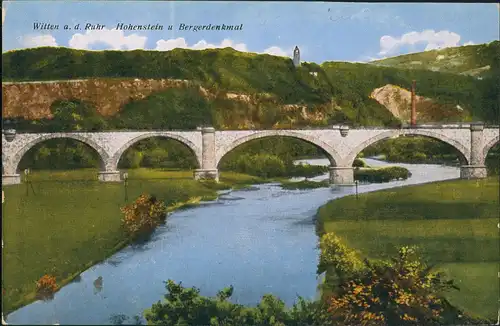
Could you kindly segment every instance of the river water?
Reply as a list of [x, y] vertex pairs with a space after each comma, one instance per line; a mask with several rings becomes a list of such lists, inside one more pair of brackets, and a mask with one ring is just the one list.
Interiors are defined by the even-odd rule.
[[[213, 296], [219, 290], [230, 285], [234, 286], [233, 302], [253, 305], [259, 302], [263, 294], [270, 293], [278, 296], [288, 305], [294, 304], [298, 294], [307, 299], [316, 297], [318, 281], [316, 271], [318, 260], [317, 239], [313, 218], [318, 208], [330, 200], [354, 193], [354, 187], [337, 187], [306, 190], [284, 190], [274, 184], [257, 185], [251, 190], [232, 191], [221, 195], [217, 201], [205, 203], [198, 207], [175, 212], [170, 215], [165, 226], [159, 228], [149, 242], [143, 245], [125, 248], [106, 260], [82, 273], [79, 281], [69, 284], [56, 293], [54, 299], [47, 302], [37, 301], [8, 315], [6, 321], [10, 324], [110, 324], [111, 315], [139, 315], [166, 294], [164, 281], [171, 279], [186, 286], [197, 286], [203, 295]], [[459, 169], [455, 167], [432, 165], [390, 164], [405, 167], [411, 171], [412, 177], [406, 180], [379, 184], [358, 185], [360, 193], [382, 189], [441, 180], [459, 178]], [[316, 165], [330, 165], [325, 158], [304, 161]], [[371, 159], [365, 159], [369, 166], [384, 166], [388, 163]], [[325, 175], [313, 179], [322, 180], [329, 177]], [[101, 286], [96, 281], [100, 276], [102, 280]]]

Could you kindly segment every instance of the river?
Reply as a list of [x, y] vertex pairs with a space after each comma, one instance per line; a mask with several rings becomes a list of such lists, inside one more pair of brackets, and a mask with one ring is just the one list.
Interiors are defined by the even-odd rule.
[[[316, 272], [318, 260], [317, 238], [313, 218], [318, 208], [330, 200], [354, 193], [354, 187], [337, 187], [306, 190], [284, 190], [275, 184], [264, 184], [245, 190], [226, 192], [216, 201], [202, 204], [198, 207], [172, 213], [167, 220], [167, 224], [156, 230], [152, 240], [142, 246], [128, 246], [105, 261], [96, 265], [82, 273], [79, 281], [69, 284], [56, 293], [53, 300], [46, 302], [38, 301], [12, 312], [5, 320], [10, 324], [110, 324], [111, 315], [141, 315], [143, 311], [162, 298], [166, 291], [164, 281], [171, 279], [186, 286], [197, 286], [203, 295], [213, 296], [219, 290], [230, 285], [234, 286], [233, 302], [252, 305], [259, 302], [263, 294], [270, 293], [278, 296], [288, 305], [294, 304], [298, 295], [310, 300], [316, 296], [318, 282]], [[458, 178], [459, 168], [439, 165], [389, 164], [405, 167], [413, 174], [408, 180], [377, 184], [359, 185], [359, 193], [419, 183]], [[365, 159], [369, 166], [384, 166], [388, 163], [371, 159]], [[326, 159], [303, 160], [316, 165], [329, 165]], [[102, 286], [94, 286], [97, 277], [102, 277]], [[322, 180], [329, 176], [325, 175], [313, 179]]]

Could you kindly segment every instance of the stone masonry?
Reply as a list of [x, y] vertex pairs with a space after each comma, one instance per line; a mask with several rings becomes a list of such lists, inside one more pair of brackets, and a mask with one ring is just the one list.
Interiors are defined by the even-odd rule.
[[141, 140], [152, 137], [164, 137], [178, 140], [190, 148], [197, 159], [199, 168], [194, 173], [194, 179], [213, 179], [218, 181], [218, 166], [223, 156], [245, 142], [264, 137], [283, 136], [298, 138], [313, 144], [323, 149], [331, 162], [330, 171], [330, 180], [332, 184], [346, 185], [353, 184], [353, 170], [352, 165], [358, 153], [370, 145], [381, 140], [406, 135], [419, 135], [438, 139], [455, 147], [461, 155], [461, 178], [482, 178], [486, 177], [485, 159], [488, 152], [499, 140], [499, 127], [486, 128], [481, 124], [460, 124], [456, 125], [418, 125], [414, 127], [397, 129], [381, 128], [350, 129], [345, 126], [336, 126], [326, 129], [280, 130], [259, 130], [217, 131], [210, 127], [200, 128], [194, 131], [133, 131], [99, 132], [41, 133], [25, 133], [17, 134], [11, 139], [7, 139], [5, 131], [2, 137], [2, 181], [4, 185], [21, 183], [18, 166], [24, 154], [35, 145], [48, 139], [61, 138], [69, 138], [86, 143], [98, 153], [101, 159], [101, 170], [97, 178], [104, 182], [120, 182], [122, 178], [117, 166], [122, 155], [130, 147]]

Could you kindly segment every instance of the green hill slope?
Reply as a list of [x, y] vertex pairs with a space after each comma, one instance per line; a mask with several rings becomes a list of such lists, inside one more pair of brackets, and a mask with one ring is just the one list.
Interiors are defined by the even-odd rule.
[[[17, 82], [42, 81], [57, 81], [81, 79], [99, 79], [99, 90], [86, 97], [86, 101], [93, 105], [92, 97], [102, 96], [111, 80], [177, 79], [187, 81], [186, 85], [179, 88], [159, 90], [137, 99], [130, 96], [131, 100], [121, 106], [117, 113], [108, 118], [107, 129], [126, 128], [138, 128], [138, 118], [141, 126], [153, 125], [157, 128], [173, 127], [193, 128], [195, 123], [210, 123], [219, 128], [267, 128], [315, 126], [325, 126], [332, 123], [349, 122], [354, 125], [395, 125], [401, 122], [386, 108], [370, 95], [374, 89], [390, 84], [408, 89], [412, 79], [416, 79], [418, 84], [418, 95], [433, 99], [435, 103], [431, 117], [435, 121], [464, 121], [473, 119], [494, 122], [498, 121], [498, 79], [488, 78], [481, 80], [471, 77], [421, 70], [402, 69], [365, 64], [327, 62], [322, 64], [304, 63], [298, 68], [294, 67], [291, 60], [287, 58], [238, 52], [230, 48], [198, 51], [194, 50], [178, 49], [166, 52], [137, 50], [133, 51], [86, 51], [63, 48], [46, 47], [7, 52], [2, 55], [3, 81]], [[2, 86], [5, 100], [14, 101], [19, 92], [6, 92], [8, 86]], [[3, 106], [3, 111], [12, 116], [21, 115]], [[53, 88], [65, 88], [67, 84], [55, 82]], [[192, 116], [197, 116], [192, 121], [193, 126], [186, 122]], [[170, 120], [168, 126], [162, 123], [168, 116]], [[454, 109], [458, 104], [463, 110], [458, 112]], [[50, 101], [56, 102], [62, 98], [49, 98]], [[37, 94], [31, 95], [36, 100]]]
[[485, 77], [492, 76], [500, 72], [500, 41], [494, 41], [487, 44], [473, 45], [448, 48], [404, 55], [370, 62], [374, 65], [408, 69], [420, 69], [466, 75], [481, 77]]

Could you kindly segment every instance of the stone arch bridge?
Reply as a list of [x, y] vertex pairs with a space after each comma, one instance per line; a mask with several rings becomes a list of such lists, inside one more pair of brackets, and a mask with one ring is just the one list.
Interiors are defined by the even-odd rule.
[[486, 127], [478, 122], [473, 124], [437, 125], [420, 125], [398, 129], [384, 128], [371, 128], [353, 129], [343, 126], [335, 126], [325, 129], [281, 130], [259, 130], [217, 131], [210, 127], [202, 128], [192, 131], [129, 131], [93, 132], [35, 133], [22, 133], [13, 135], [5, 131], [2, 136], [2, 184], [19, 184], [21, 180], [17, 167], [23, 156], [35, 145], [46, 140], [57, 138], [70, 138], [87, 144], [97, 152], [101, 159], [101, 170], [98, 177], [103, 182], [121, 182], [121, 176], [118, 170], [118, 162], [125, 151], [140, 140], [155, 137], [163, 137], [177, 140], [189, 147], [197, 158], [199, 168], [194, 173], [195, 179], [206, 178], [218, 180], [218, 165], [224, 155], [245, 142], [260, 138], [274, 136], [284, 136], [298, 138], [313, 144], [324, 150], [330, 161], [330, 181], [334, 184], [352, 184], [354, 179], [352, 164], [357, 154], [370, 145], [381, 140], [406, 135], [420, 135], [440, 140], [453, 146], [461, 155], [461, 178], [482, 178], [486, 177], [485, 159], [488, 152], [499, 140], [499, 127]]

